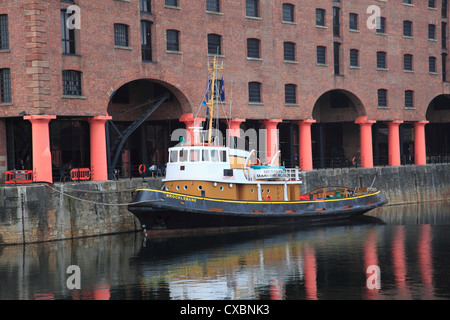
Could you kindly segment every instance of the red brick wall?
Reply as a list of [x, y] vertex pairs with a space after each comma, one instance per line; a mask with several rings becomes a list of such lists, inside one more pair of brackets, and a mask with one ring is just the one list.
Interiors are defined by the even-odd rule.
[[[175, 106], [165, 117], [177, 118], [181, 112], [196, 112], [203, 98], [208, 58], [207, 51], [207, 33], [222, 34], [222, 50], [228, 103], [232, 101], [232, 117], [249, 119], [310, 119], [315, 104], [321, 95], [332, 89], [341, 89], [349, 92], [359, 99], [363, 107], [359, 112], [364, 113], [372, 120], [423, 120], [430, 101], [439, 94], [450, 94], [449, 83], [442, 83], [440, 31], [441, 20], [440, 1], [436, 1], [439, 10], [427, 9], [427, 1], [414, 1], [414, 6], [405, 6], [399, 1], [342, 1], [339, 5], [341, 9], [341, 68], [343, 76], [333, 75], [333, 49], [332, 6], [337, 4], [329, 0], [315, 0], [295, 1], [295, 24], [282, 23], [282, 1], [260, 0], [261, 19], [245, 19], [245, 1], [230, 0], [222, 1], [222, 14], [205, 13], [205, 1], [179, 0], [180, 9], [165, 8], [164, 1], [153, 1], [152, 15], [141, 15], [138, 1], [103, 0], [99, 1], [77, 0], [76, 4], [81, 8], [81, 29], [77, 31], [77, 56], [62, 56], [60, 9], [70, 5], [56, 0], [28, 0], [18, 1], [0, 0], [0, 14], [9, 14], [10, 51], [0, 53], [0, 68], [10, 67], [12, 75], [12, 105], [0, 107], [0, 117], [16, 116], [21, 110], [31, 114], [82, 115], [105, 115], [108, 109], [109, 93], [136, 79], [154, 79], [170, 86], [180, 101], [179, 112]], [[62, 99], [62, 73], [65, 68], [83, 71], [83, 99]], [[155, 63], [143, 63], [141, 59], [140, 38], [140, 17], [153, 20], [153, 43]], [[387, 20], [387, 36], [377, 35], [366, 27], [367, 6], [377, 4]], [[113, 23], [124, 23], [130, 26], [130, 50], [114, 48]], [[248, 104], [248, 81], [262, 81], [263, 105]], [[166, 53], [166, 29], [180, 30], [180, 54]], [[261, 60], [248, 60], [246, 53], [246, 38], [257, 38], [261, 40]], [[298, 107], [286, 107], [284, 101], [284, 86], [287, 82], [297, 84]], [[284, 63], [283, 58], [283, 41], [296, 42], [296, 63]], [[376, 71], [376, 50], [388, 51], [388, 71]], [[327, 67], [316, 66], [316, 45], [327, 46]], [[377, 88], [387, 88], [389, 109], [378, 109], [377, 104]], [[404, 92], [407, 88], [415, 91], [415, 110], [404, 110]], [[315, 7], [326, 8], [326, 28], [316, 28], [315, 23]], [[360, 50], [360, 69], [349, 68], [349, 50], [354, 48]], [[404, 73], [403, 68], [403, 53], [414, 54], [414, 73]], [[348, 31], [348, 16], [350, 12], [359, 13], [359, 32]], [[403, 39], [402, 32], [402, 20], [413, 20], [413, 39]], [[438, 75], [430, 75], [428, 71], [428, 55], [436, 56]], [[437, 24], [437, 42], [428, 41], [428, 23]]]

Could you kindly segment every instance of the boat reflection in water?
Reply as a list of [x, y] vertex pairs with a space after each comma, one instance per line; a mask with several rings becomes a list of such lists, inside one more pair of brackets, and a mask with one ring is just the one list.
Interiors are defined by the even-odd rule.
[[[202, 234], [166, 237], [144, 237], [143, 233], [118, 235], [29, 245], [0, 247], [0, 299], [221, 299], [386, 299], [450, 299], [450, 280], [447, 274], [450, 264], [448, 245], [450, 241], [450, 211], [448, 203], [436, 202], [423, 205], [392, 206], [376, 209], [368, 216], [363, 216], [345, 224], [297, 229], [279, 228], [247, 231], [224, 234]], [[67, 275], [66, 270], [69, 265], [79, 265], [81, 272], [81, 289], [69, 290], [66, 285]], [[379, 290], [372, 286], [367, 271], [370, 266], [380, 267]]]

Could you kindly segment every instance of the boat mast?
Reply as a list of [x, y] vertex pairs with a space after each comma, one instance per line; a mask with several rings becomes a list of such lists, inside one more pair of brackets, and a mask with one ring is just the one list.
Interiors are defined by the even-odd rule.
[[208, 137], [208, 141], [211, 145], [212, 131], [212, 126], [214, 111], [214, 102], [216, 90], [216, 74], [217, 70], [222, 69], [224, 68], [222, 67], [217, 65], [217, 63], [216, 56], [214, 56], [212, 67], [208, 65], [208, 69], [210, 72], [212, 71], [211, 83], [210, 88], [210, 98], [208, 102], [207, 101], [207, 105], [209, 108], [210, 115], [209, 124]]

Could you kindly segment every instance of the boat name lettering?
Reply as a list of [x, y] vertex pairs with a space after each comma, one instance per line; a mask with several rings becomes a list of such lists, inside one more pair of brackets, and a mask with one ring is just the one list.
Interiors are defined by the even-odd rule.
[[186, 201], [196, 202], [196, 199], [194, 198], [192, 198], [185, 196], [170, 194], [166, 194], [167, 199], [168, 198], [171, 198], [179, 200]]
[[257, 179], [272, 178], [283, 178], [287, 177], [287, 175], [285, 171], [278, 169], [261, 169], [263, 170], [259, 170], [255, 171], [255, 178]]

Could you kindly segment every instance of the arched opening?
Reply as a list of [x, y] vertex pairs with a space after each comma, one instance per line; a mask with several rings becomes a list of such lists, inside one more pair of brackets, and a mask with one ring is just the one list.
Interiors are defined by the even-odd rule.
[[312, 146], [313, 168], [347, 167], [352, 165], [352, 160], [354, 157], [358, 158], [360, 146], [359, 126], [354, 121], [359, 117], [365, 116], [365, 110], [360, 100], [353, 94], [344, 90], [331, 90], [319, 97], [313, 109], [312, 116], [316, 123], [312, 124], [311, 129]]
[[126, 83], [111, 95], [108, 107], [108, 113], [113, 119], [107, 122], [106, 128], [107, 132], [107, 142], [108, 174], [110, 178], [139, 176], [139, 165], [144, 164], [147, 169], [152, 168], [152, 171], [146, 170], [150, 175], [163, 171], [168, 159], [167, 149], [178, 142], [171, 140], [171, 134], [175, 129], [185, 127], [179, 121], [184, 109], [189, 107], [189, 103], [183, 94], [177, 89], [169, 84], [156, 80], [140, 79]]
[[430, 122], [425, 127], [426, 145], [428, 160], [429, 163], [433, 163], [450, 162], [450, 95], [439, 95], [431, 101], [428, 107], [426, 115], [426, 120]]

